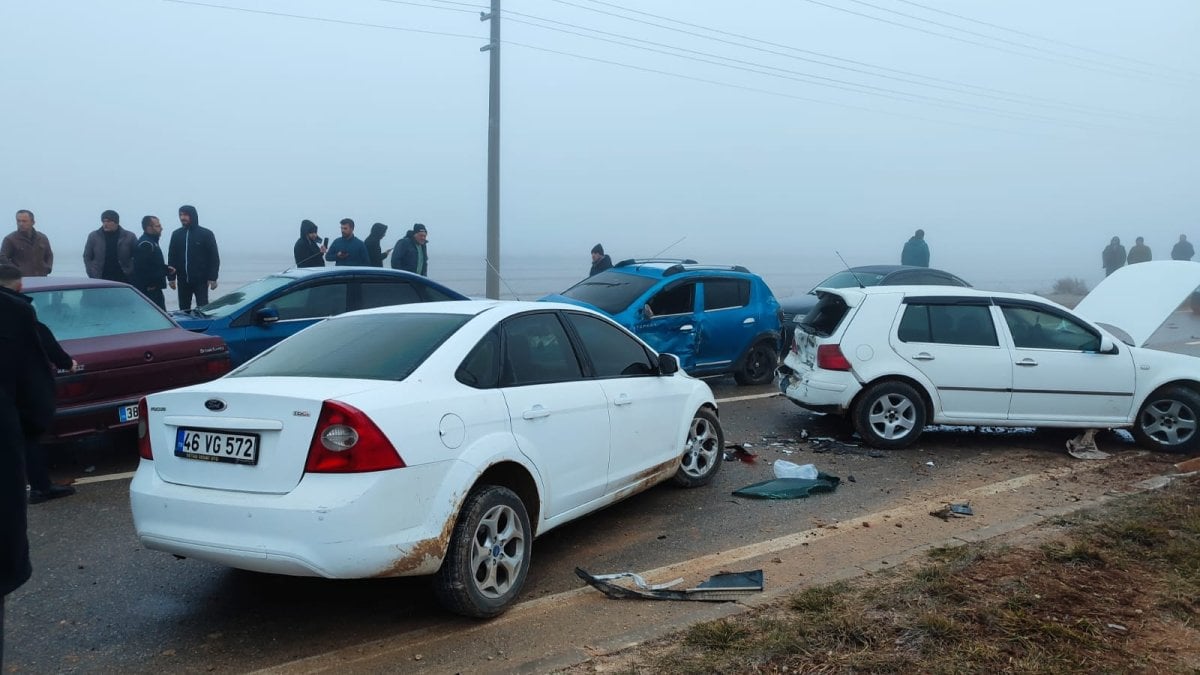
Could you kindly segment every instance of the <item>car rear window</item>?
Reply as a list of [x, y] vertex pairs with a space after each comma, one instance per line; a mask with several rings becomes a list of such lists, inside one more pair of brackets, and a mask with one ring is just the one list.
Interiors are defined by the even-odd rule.
[[30, 292], [39, 320], [49, 327], [58, 340], [92, 338], [174, 328], [175, 324], [147, 299], [129, 287], [102, 287]]
[[832, 334], [845, 316], [849, 308], [840, 296], [829, 293], [820, 293], [818, 302], [810, 312], [796, 323], [805, 332], [819, 336], [826, 337]]
[[658, 281], [652, 277], [616, 272], [609, 270], [593, 276], [564, 291], [562, 295], [588, 304], [610, 314], [622, 312], [647, 290]]
[[270, 349], [233, 372], [229, 377], [260, 377], [269, 376], [364, 379], [397, 381], [405, 379], [449, 337], [470, 319], [471, 315], [453, 314], [404, 313], [400, 314], [377, 314], [332, 318], [300, 332]]
[[817, 288], [849, 288], [863, 286], [873, 286], [878, 285], [884, 276], [884, 274], [863, 272], [852, 272], [848, 270], [836, 273], [816, 285]]

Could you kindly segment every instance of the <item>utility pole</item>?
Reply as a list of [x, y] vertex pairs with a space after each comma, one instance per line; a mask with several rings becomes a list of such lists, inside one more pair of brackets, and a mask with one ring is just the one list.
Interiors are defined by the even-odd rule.
[[499, 299], [500, 262], [499, 205], [500, 80], [500, 0], [491, 0], [490, 12], [480, 14], [480, 21], [490, 21], [490, 41], [479, 50], [489, 52], [490, 60], [489, 84], [487, 207], [487, 262], [485, 296], [490, 299]]

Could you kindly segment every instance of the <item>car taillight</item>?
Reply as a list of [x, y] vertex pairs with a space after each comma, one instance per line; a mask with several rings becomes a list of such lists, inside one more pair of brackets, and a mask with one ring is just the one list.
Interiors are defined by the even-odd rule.
[[147, 399], [144, 397], [138, 401], [138, 422], [137, 426], [138, 448], [140, 457], [149, 460], [153, 460], [153, 456], [148, 429], [148, 414]]
[[199, 368], [202, 376], [212, 379], [219, 377], [229, 372], [232, 368], [230, 357], [226, 353], [209, 359], [200, 364]]
[[851, 365], [842, 352], [839, 345], [835, 344], [818, 345], [816, 362], [818, 368], [836, 371], [847, 371], [851, 370]]
[[306, 461], [305, 471], [312, 473], [347, 473], [368, 472], [402, 468], [406, 466], [395, 448], [383, 433], [367, 415], [354, 407], [338, 401], [327, 400], [323, 403]]
[[56, 398], [60, 401], [82, 397], [87, 393], [89, 388], [85, 382], [79, 378], [74, 381], [64, 382], [58, 382], [56, 389]]

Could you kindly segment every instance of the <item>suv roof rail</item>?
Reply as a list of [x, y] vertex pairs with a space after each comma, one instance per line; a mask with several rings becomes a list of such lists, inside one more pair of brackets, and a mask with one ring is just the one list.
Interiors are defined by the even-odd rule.
[[750, 270], [744, 266], [738, 265], [723, 265], [699, 264], [685, 260], [683, 263], [674, 265], [664, 271], [664, 276], [676, 274], [686, 271], [697, 270], [717, 270], [730, 271], [742, 273], [750, 273]]
[[640, 259], [632, 258], [617, 262], [615, 267], [624, 267], [652, 263], [696, 264], [698, 262], [692, 259], [668, 258], [646, 258]]

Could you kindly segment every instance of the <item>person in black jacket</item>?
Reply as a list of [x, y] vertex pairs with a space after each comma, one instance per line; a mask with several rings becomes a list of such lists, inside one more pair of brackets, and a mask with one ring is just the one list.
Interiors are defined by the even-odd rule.
[[162, 227], [160, 220], [152, 215], [146, 215], [141, 221], [143, 232], [134, 249], [132, 284], [161, 308], [165, 310], [164, 288], [166, 288], [168, 278], [174, 279], [174, 270], [166, 265], [159, 242], [161, 237]]
[[319, 242], [318, 228], [316, 224], [306, 219], [301, 221], [300, 230], [300, 237], [294, 245], [294, 258], [296, 267], [325, 267], [325, 262], [323, 257], [328, 249]]
[[591, 256], [592, 262], [589, 273], [589, 277], [597, 274], [613, 267], [611, 257], [605, 253], [602, 245], [598, 243], [591, 249]]
[[425, 225], [416, 222], [413, 227], [394, 247], [390, 262], [391, 268], [404, 270], [428, 277], [427, 229]]
[[388, 227], [386, 224], [376, 222], [373, 225], [370, 233], [364, 241], [368, 253], [369, 265], [375, 267], [383, 267], [383, 260], [386, 253], [381, 250], [381, 240], [386, 234]]
[[169, 282], [172, 289], [178, 288], [179, 308], [183, 310], [191, 310], [193, 295], [198, 307], [208, 304], [208, 290], [216, 290], [220, 262], [217, 244], [213, 232], [200, 226], [196, 209], [189, 204], [179, 208], [180, 228], [174, 231], [169, 244], [167, 264], [175, 270], [177, 280]]

